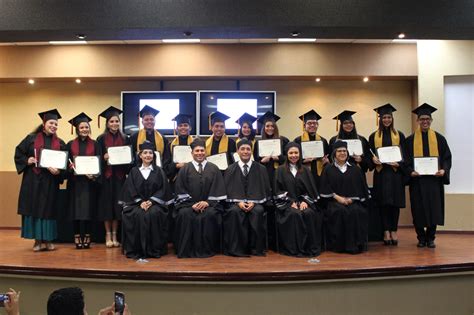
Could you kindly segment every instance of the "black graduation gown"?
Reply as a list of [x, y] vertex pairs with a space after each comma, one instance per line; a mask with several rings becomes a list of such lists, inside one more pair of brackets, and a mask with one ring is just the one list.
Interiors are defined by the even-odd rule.
[[[404, 164], [404, 161], [398, 163], [399, 167], [395, 169], [391, 166], [386, 164], [382, 164], [382, 169], [379, 171], [376, 170], [376, 166], [372, 162], [370, 168], [374, 170], [373, 175], [373, 185], [372, 196], [378, 206], [382, 207], [389, 206], [387, 207], [404, 208], [405, 206], [405, 186], [406, 172]], [[389, 129], [383, 129], [382, 147], [392, 146], [392, 142]], [[400, 147], [403, 157], [405, 148], [405, 137], [402, 132], [398, 131], [400, 139]], [[369, 144], [372, 151], [376, 154], [376, 150], [374, 140], [376, 131], [369, 136]]]
[[[34, 165], [28, 165], [28, 157], [35, 157], [34, 150], [34, 145], [36, 134], [34, 133], [26, 136], [15, 149], [15, 154], [14, 158], [17, 171], [18, 174], [23, 174], [19, 195], [18, 204], [18, 214], [25, 216], [29, 216], [40, 219], [57, 219], [57, 214], [56, 212], [59, 187], [64, 178], [64, 174], [63, 170], [59, 175], [53, 175], [46, 169], [40, 169], [39, 175], [33, 172]], [[52, 137], [44, 135], [44, 148], [51, 149], [51, 141]], [[60, 139], [58, 139], [60, 143], [60, 150], [66, 151], [66, 144]]]
[[[180, 170], [176, 167], [177, 163], [173, 162], [173, 151], [170, 142], [170, 163], [167, 164], [165, 172], [167, 175], [170, 181], [172, 191], [174, 191], [174, 184], [177, 175]], [[183, 146], [187, 146], [188, 144], [187, 139], [188, 141], [188, 136], [178, 136], [178, 141], [179, 141], [178, 145]]]
[[[100, 187], [99, 192], [97, 211], [97, 219], [100, 221], [121, 220], [122, 207], [118, 203], [118, 202], [122, 188], [131, 165], [120, 165], [108, 166], [103, 157], [107, 151], [107, 147], [105, 143], [105, 133], [97, 137], [97, 142], [100, 148], [101, 154], [101, 167], [102, 174], [98, 181]], [[111, 167], [111, 175], [106, 177], [106, 168]], [[129, 145], [129, 141], [128, 137], [124, 137], [124, 145]], [[118, 133], [112, 136], [117, 137], [122, 136]]]
[[[169, 165], [172, 161], [170, 150], [170, 146], [167, 138], [162, 134], [161, 135], [163, 139], [163, 152], [161, 155], [162, 168], [165, 172], [168, 177], [169, 175], [170, 169]], [[134, 132], [130, 137], [130, 144], [132, 145], [132, 149], [134, 152], [137, 151], [138, 133], [140, 132]], [[153, 145], [155, 150], [156, 152], [155, 136], [154, 132], [147, 132], [146, 135], [146, 140], [150, 141]]]
[[[310, 166], [311, 172], [314, 178], [316, 185], [317, 189], [321, 188], [320, 187], [320, 176], [318, 176], [317, 169], [317, 162], [318, 161], [314, 160], [310, 163], [305, 164], [305, 166]], [[321, 140], [323, 143], [324, 154], [329, 156], [331, 152], [329, 149], [329, 145], [326, 139], [322, 137], [321, 136]], [[316, 140], [316, 136], [314, 135], [309, 134], [309, 138], [311, 142]], [[298, 136], [298, 137], [294, 139], [294, 142], [301, 144], [301, 136]]]
[[[236, 145], [235, 140], [234, 140], [229, 137], [228, 138], [228, 147], [226, 152], [228, 164], [229, 165], [233, 163], [233, 153], [236, 152]], [[211, 148], [211, 155], [214, 155], [219, 154], [219, 145], [222, 138], [218, 140], [214, 138], [213, 139], [213, 140]]]
[[[249, 174], [245, 178], [237, 162], [235, 162], [225, 171], [224, 178], [227, 196], [228, 207], [224, 210], [223, 223], [224, 245], [224, 254], [232, 256], [264, 255], [265, 250], [266, 238], [265, 212], [263, 206], [264, 203], [271, 198], [271, 191], [267, 173], [265, 167], [258, 163], [253, 162], [249, 170]], [[246, 201], [255, 203], [255, 207], [251, 211], [246, 213], [239, 208], [237, 204]]]
[[[226, 200], [226, 194], [223, 177], [217, 166], [209, 162], [207, 162], [201, 175], [196, 170], [192, 162], [188, 162], [179, 172], [175, 184], [175, 190], [177, 197], [173, 215], [175, 222], [174, 229], [174, 242], [176, 253], [178, 258], [203, 257], [211, 257], [220, 251], [220, 213], [223, 209], [220, 201]], [[206, 201], [210, 205], [201, 213], [196, 212], [192, 209], [192, 205], [200, 201]]]
[[[437, 225], [444, 225], [444, 213], [445, 209], [444, 200], [444, 185], [450, 184], [450, 171], [452, 163], [452, 157], [450, 149], [446, 140], [442, 135], [436, 132], [436, 136], [438, 144], [439, 156], [439, 168], [445, 170], [445, 174], [443, 177], [427, 176], [409, 177], [409, 185], [411, 208], [414, 223], [415, 227], [431, 227]], [[414, 135], [410, 135], [406, 140], [405, 150], [406, 152], [406, 165], [408, 177], [414, 170], [414, 154], [413, 147]], [[423, 156], [429, 157], [429, 146], [427, 133], [422, 133], [423, 145]]]
[[[362, 146], [363, 151], [362, 160], [360, 163], [356, 163], [353, 157], [351, 155], [349, 158], [348, 162], [352, 165], [358, 165], [364, 174], [368, 171], [371, 165], [372, 157], [367, 139], [363, 136], [357, 135], [358, 139], [361, 140]], [[329, 152], [333, 152], [333, 146], [337, 139], [338, 140], [346, 140], [353, 139], [347, 134], [343, 132], [341, 138], [337, 135], [331, 138], [329, 142]], [[332, 161], [332, 157], [330, 157], [331, 159]]]
[[[326, 227], [326, 241], [327, 249], [336, 252], [346, 252], [354, 254], [362, 251], [367, 250], [368, 228], [368, 212], [364, 202], [369, 196], [369, 194], [363, 174], [357, 166], [348, 165], [345, 173], [343, 173], [333, 164], [324, 168], [321, 178], [321, 188], [320, 193], [321, 197], [328, 198], [328, 204], [325, 211]], [[347, 206], [340, 204], [333, 198], [334, 194], [344, 197], [353, 199], [353, 203]]]
[[[259, 157], [259, 152], [258, 139], [255, 144], [254, 149], [255, 154], [254, 157], [255, 161], [261, 164], [266, 168], [268, 176], [270, 183], [274, 183], [275, 171], [276, 169], [273, 163], [277, 161], [275, 161], [271, 159], [270, 161], [266, 163], [262, 163], [261, 161], [262, 159], [263, 158]], [[283, 136], [280, 136], [281, 144], [281, 150], [282, 154], [279, 157], [278, 161], [279, 165], [283, 164], [284, 163], [286, 159], [285, 150], [285, 146], [289, 143], [289, 139]]]
[[[71, 220], [91, 220], [96, 218], [97, 201], [98, 183], [96, 179], [92, 180], [88, 179], [85, 175], [74, 175], [74, 171], [72, 169], [68, 169], [67, 175], [68, 209], [68, 218]], [[79, 156], [86, 156], [86, 141], [79, 140]], [[102, 156], [101, 151], [97, 142], [93, 140], [95, 155]], [[67, 143], [67, 149], [71, 160], [74, 161], [74, 157], [72, 153], [71, 146], [74, 140]]]
[[[284, 254], [292, 256], [316, 256], [320, 254], [321, 250], [323, 213], [316, 204], [319, 198], [315, 184], [310, 170], [304, 167], [295, 176], [288, 170], [286, 165], [282, 165], [277, 169], [275, 178], [274, 187], [275, 202], [277, 207], [277, 218], [279, 241], [279, 250]], [[304, 201], [308, 204], [308, 208], [302, 211], [291, 207], [294, 202], [299, 203]]]
[[[164, 172], [161, 168], [154, 166], [147, 179], [144, 178], [140, 171], [138, 166], [132, 168], [124, 184], [120, 200], [120, 203], [123, 207], [122, 217], [123, 235], [122, 245], [125, 253], [128, 258], [145, 258], [149, 257], [158, 258], [167, 253], [168, 213], [167, 206], [172, 200], [166, 176]], [[153, 205], [145, 212], [139, 205], [144, 201], [152, 201]]]

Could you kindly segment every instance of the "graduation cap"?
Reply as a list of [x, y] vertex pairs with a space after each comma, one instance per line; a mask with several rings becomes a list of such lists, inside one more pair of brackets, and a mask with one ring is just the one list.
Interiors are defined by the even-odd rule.
[[279, 120], [280, 118], [279, 116], [269, 111], [266, 112], [266, 113], [259, 118], [258, 117], [258, 122], [264, 125], [267, 121], [271, 120], [275, 122]]
[[139, 115], [142, 119], [145, 115], [151, 115], [155, 117], [160, 111], [148, 105], [146, 105], [140, 110]]
[[176, 122], [177, 125], [184, 123], [191, 124], [191, 120], [192, 116], [187, 114], [179, 114], [172, 119], [172, 120]]
[[53, 109], [46, 111], [38, 113], [38, 114], [43, 121], [43, 123], [47, 121], [53, 119], [53, 120], [57, 120], [61, 118], [61, 116], [57, 110], [58, 109]]
[[77, 128], [80, 123], [85, 122], [89, 123], [92, 120], [88, 115], [83, 112], [81, 112], [81, 113], [74, 117], [68, 121], [71, 125], [71, 133], [72, 135], [73, 128], [72, 128], [73, 126]]
[[[338, 120], [342, 123], [345, 121], [353, 121], [352, 115], [353, 115], [357, 112], [353, 111], [345, 110], [336, 116], [332, 118], [337, 121]], [[336, 121], [336, 131], [338, 131], [338, 125]]]
[[311, 110], [307, 112], [300, 116], [299, 115], [299, 119], [303, 121], [305, 123], [309, 120], [319, 120], [322, 118], [317, 112], [312, 109]]
[[242, 127], [242, 126], [244, 123], [248, 123], [251, 126], [257, 119], [257, 118], [247, 113], [244, 113], [244, 114], [240, 116], [236, 122], [238, 124]]
[[337, 140], [333, 145], [333, 149], [334, 153], [338, 148], [343, 148], [347, 149], [348, 145], [347, 142], [341, 140]]
[[432, 116], [430, 115], [438, 109], [426, 103], [424, 103], [418, 107], [411, 112], [415, 114], [419, 117], [418, 118], [423, 115], [427, 115], [431, 117]]
[[150, 141], [146, 140], [141, 144], [139, 145], [139, 149], [140, 151], [147, 150], [147, 149], [150, 150], [154, 151], [155, 147], [154, 146]]
[[230, 117], [218, 111], [217, 111], [210, 114], [209, 115], [209, 129], [217, 122], [224, 122], [228, 119], [230, 118]]
[[381, 117], [384, 115], [392, 115], [393, 112], [397, 110], [395, 107], [394, 107], [389, 103], [386, 104], [373, 109], [377, 113], [376, 116], [376, 124], [377, 126], [379, 121], [377, 116]]
[[123, 111], [113, 106], [109, 106], [109, 107], [98, 115], [98, 126], [100, 129], [100, 117], [104, 117], [106, 120], [107, 121], [111, 118], [115, 116], [117, 116], [118, 117], [122, 112]]

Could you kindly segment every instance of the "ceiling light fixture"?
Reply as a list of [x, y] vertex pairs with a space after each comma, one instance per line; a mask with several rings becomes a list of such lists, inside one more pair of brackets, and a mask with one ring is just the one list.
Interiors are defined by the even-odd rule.
[[74, 41], [49, 41], [49, 44], [54, 45], [82, 45], [87, 44], [87, 41], [81, 40], [78, 40]]
[[194, 34], [190, 31], [186, 31], [182, 34], [184, 34], [184, 36], [189, 37], [193, 35]]
[[369, 81], [369, 78], [368, 77], [364, 77], [363, 79], [363, 83], [364, 81], [365, 83]]
[[299, 43], [308, 42], [316, 42], [316, 38], [278, 38], [278, 42], [283, 43], [289, 43], [291, 42], [296, 43], [301, 42]]
[[298, 37], [300, 34], [301, 33], [297, 31], [293, 31], [292, 33], [291, 31], [291, 36], [294, 37]]
[[398, 36], [399, 39], [404, 39], [405, 38], [405, 34], [403, 33], [399, 33]]
[[85, 40], [87, 36], [84, 34], [76, 34], [76, 38], [80, 40]]
[[31, 85], [35, 84], [35, 80], [34, 79], [30, 79], [29, 78], [28, 83]]
[[316, 78], [315, 80], [316, 82], [320, 82], [322, 80], [320, 78]]
[[165, 43], [200, 43], [200, 39], [163, 39], [162, 42]]
[[81, 79], [78, 78], [74, 81], [78, 84], [80, 84], [82, 82]]

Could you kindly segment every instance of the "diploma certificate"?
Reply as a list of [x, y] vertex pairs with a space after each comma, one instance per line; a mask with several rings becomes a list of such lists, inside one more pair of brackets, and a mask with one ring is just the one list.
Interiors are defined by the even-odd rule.
[[219, 153], [221, 154], [217, 154], [209, 156], [206, 158], [208, 162], [210, 162], [216, 165], [220, 170], [224, 170], [227, 169], [228, 165], [227, 157], [227, 153]]
[[107, 152], [109, 156], [108, 163], [110, 165], [118, 165], [131, 164], [133, 160], [132, 155], [132, 147], [130, 146], [114, 146], [116, 147], [111, 147], [107, 148]]
[[178, 145], [173, 147], [173, 162], [176, 163], [184, 163], [191, 162], [193, 159], [191, 152], [192, 152], [191, 147], [188, 145]]
[[302, 153], [302, 157], [303, 159], [310, 158], [320, 158], [324, 156], [324, 149], [323, 142], [321, 141], [304, 141], [306, 142], [301, 142]]
[[161, 168], [162, 166], [162, 164], [161, 155], [159, 151], [154, 151], [156, 158], [156, 164], [155, 162], [156, 166], [157, 166]]
[[381, 147], [377, 148], [377, 156], [381, 163], [390, 163], [399, 162], [403, 160], [400, 148], [399, 146], [389, 146], [385, 147]]
[[100, 160], [99, 156], [76, 156], [74, 159], [74, 163], [75, 169], [74, 171], [75, 175], [99, 175], [100, 173]]
[[435, 175], [438, 170], [438, 158], [436, 157], [415, 157], [414, 160], [414, 170], [420, 174], [421, 175]]
[[259, 153], [258, 151], [259, 157], [275, 156], [277, 156], [281, 155], [281, 140], [279, 139], [270, 139], [266, 140], [259, 140], [258, 143]]
[[360, 156], [363, 155], [363, 151], [362, 144], [361, 140], [357, 139], [340, 139], [343, 141], [347, 143], [348, 147], [349, 156], [358, 155]]
[[53, 168], [64, 170], [67, 168], [68, 155], [68, 151], [63, 151], [46, 149], [42, 149], [40, 154], [41, 154], [39, 163], [39, 167], [44, 168], [52, 167]]

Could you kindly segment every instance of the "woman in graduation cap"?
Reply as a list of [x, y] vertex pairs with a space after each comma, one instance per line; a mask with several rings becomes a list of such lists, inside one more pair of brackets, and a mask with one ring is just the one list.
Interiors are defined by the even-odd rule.
[[[68, 205], [69, 217], [74, 223], [74, 240], [76, 249], [86, 249], [90, 248], [91, 238], [91, 220], [95, 219], [97, 203], [97, 193], [98, 187], [97, 178], [100, 174], [76, 175], [74, 173], [75, 164], [71, 163], [69, 167], [67, 187], [68, 195]], [[74, 127], [77, 137], [66, 145], [71, 161], [80, 156], [101, 156], [101, 151], [98, 143], [90, 138], [91, 131], [90, 122], [92, 119], [83, 112], [68, 121]]]
[[302, 163], [301, 152], [301, 146], [295, 142], [289, 142], [285, 148], [287, 157], [287, 161], [277, 169], [275, 176], [274, 189], [275, 203], [277, 207], [277, 214], [276, 218], [278, 226], [279, 247], [279, 251], [284, 254], [292, 256], [307, 257], [320, 255], [321, 249], [322, 233], [321, 229], [323, 220], [323, 215], [316, 203], [319, 198], [313, 176], [308, 168], [304, 167]]
[[63, 179], [62, 172], [55, 168], [40, 168], [39, 166], [42, 149], [60, 150], [64, 151], [66, 147], [64, 142], [57, 135], [58, 121], [61, 117], [57, 109], [51, 110], [39, 113], [42, 123], [34, 132], [26, 136], [15, 149], [15, 163], [18, 174], [23, 174], [18, 203], [18, 212], [22, 217], [21, 237], [35, 240], [33, 247], [33, 251], [48, 250], [54, 250], [54, 246], [52, 242], [57, 236], [56, 213], [56, 203], [59, 186]]
[[367, 139], [357, 133], [356, 127], [352, 116], [357, 112], [345, 110], [332, 119], [337, 120], [341, 123], [335, 127], [337, 131], [339, 128], [338, 134], [330, 139], [329, 144], [329, 151], [332, 152], [334, 143], [338, 140], [344, 140], [357, 139], [361, 141], [362, 147], [362, 155], [354, 155], [349, 156], [349, 162], [360, 167], [360, 168], [364, 174], [367, 172], [371, 164], [371, 156], [370, 150]]
[[102, 175], [99, 181], [100, 186], [98, 204], [97, 219], [104, 222], [105, 229], [106, 233], [105, 238], [105, 243], [107, 248], [117, 247], [121, 246], [117, 239], [117, 232], [122, 209], [118, 202], [119, 196], [126, 178], [130, 165], [108, 165], [109, 156], [107, 152], [108, 148], [129, 145], [129, 139], [121, 132], [120, 127], [121, 122], [120, 118], [121, 110], [112, 105], [100, 114], [98, 118], [100, 128], [100, 117], [106, 118], [106, 124], [104, 132], [98, 136], [97, 141], [100, 147], [102, 154]]
[[[370, 169], [375, 169], [373, 175], [373, 196], [376, 203], [380, 210], [384, 232], [384, 238], [383, 240], [385, 245], [398, 245], [398, 240], [397, 231], [400, 208], [405, 208], [405, 188], [404, 179], [406, 173], [404, 169], [403, 161], [391, 163], [381, 163], [377, 156], [373, 155], [372, 159], [373, 165]], [[393, 146], [399, 146], [403, 156], [405, 141], [405, 137], [403, 133], [394, 128], [394, 123], [393, 112], [397, 110], [390, 104], [386, 104], [374, 109], [378, 115], [378, 130], [371, 134], [369, 138], [369, 144], [373, 153], [376, 153], [378, 148]]]
[[347, 147], [347, 143], [339, 140], [333, 144], [332, 159], [333, 163], [324, 168], [321, 178], [320, 196], [328, 199], [327, 209], [325, 209], [326, 225], [326, 245], [328, 250], [339, 252], [346, 252], [354, 254], [367, 250], [368, 232], [368, 211], [364, 203], [369, 196], [368, 188], [366, 184], [365, 177], [358, 167], [348, 161], [349, 157]]
[[261, 140], [276, 139], [280, 139], [281, 145], [281, 154], [279, 155], [268, 156], [260, 157], [259, 152], [259, 147], [258, 140], [254, 149], [255, 153], [254, 157], [256, 161], [260, 163], [266, 167], [270, 182], [273, 183], [275, 170], [282, 164], [283, 164], [285, 160], [284, 147], [289, 143], [289, 139], [279, 134], [279, 130], [276, 123], [280, 118], [279, 116], [269, 111], [267, 111], [264, 115], [259, 118], [258, 121], [262, 126], [261, 131]]
[[144, 141], [140, 146], [138, 166], [132, 168], [124, 184], [121, 196], [119, 203], [123, 206], [122, 219], [124, 229], [123, 234], [122, 245], [125, 255], [129, 258], [139, 259], [142, 258], [158, 258], [167, 253], [168, 227], [168, 210], [167, 206], [172, 203], [172, 198], [167, 178], [162, 168], [156, 167], [154, 162], [155, 156], [153, 144], [148, 141]]
[[255, 154], [254, 150], [256, 141], [255, 136], [256, 136], [256, 132], [252, 125], [257, 119], [257, 118], [247, 113], [244, 113], [236, 122], [240, 127], [238, 132], [238, 136], [236, 140], [236, 144], [237, 144], [244, 138], [245, 138], [251, 142], [252, 146], [252, 158], [254, 158]]

